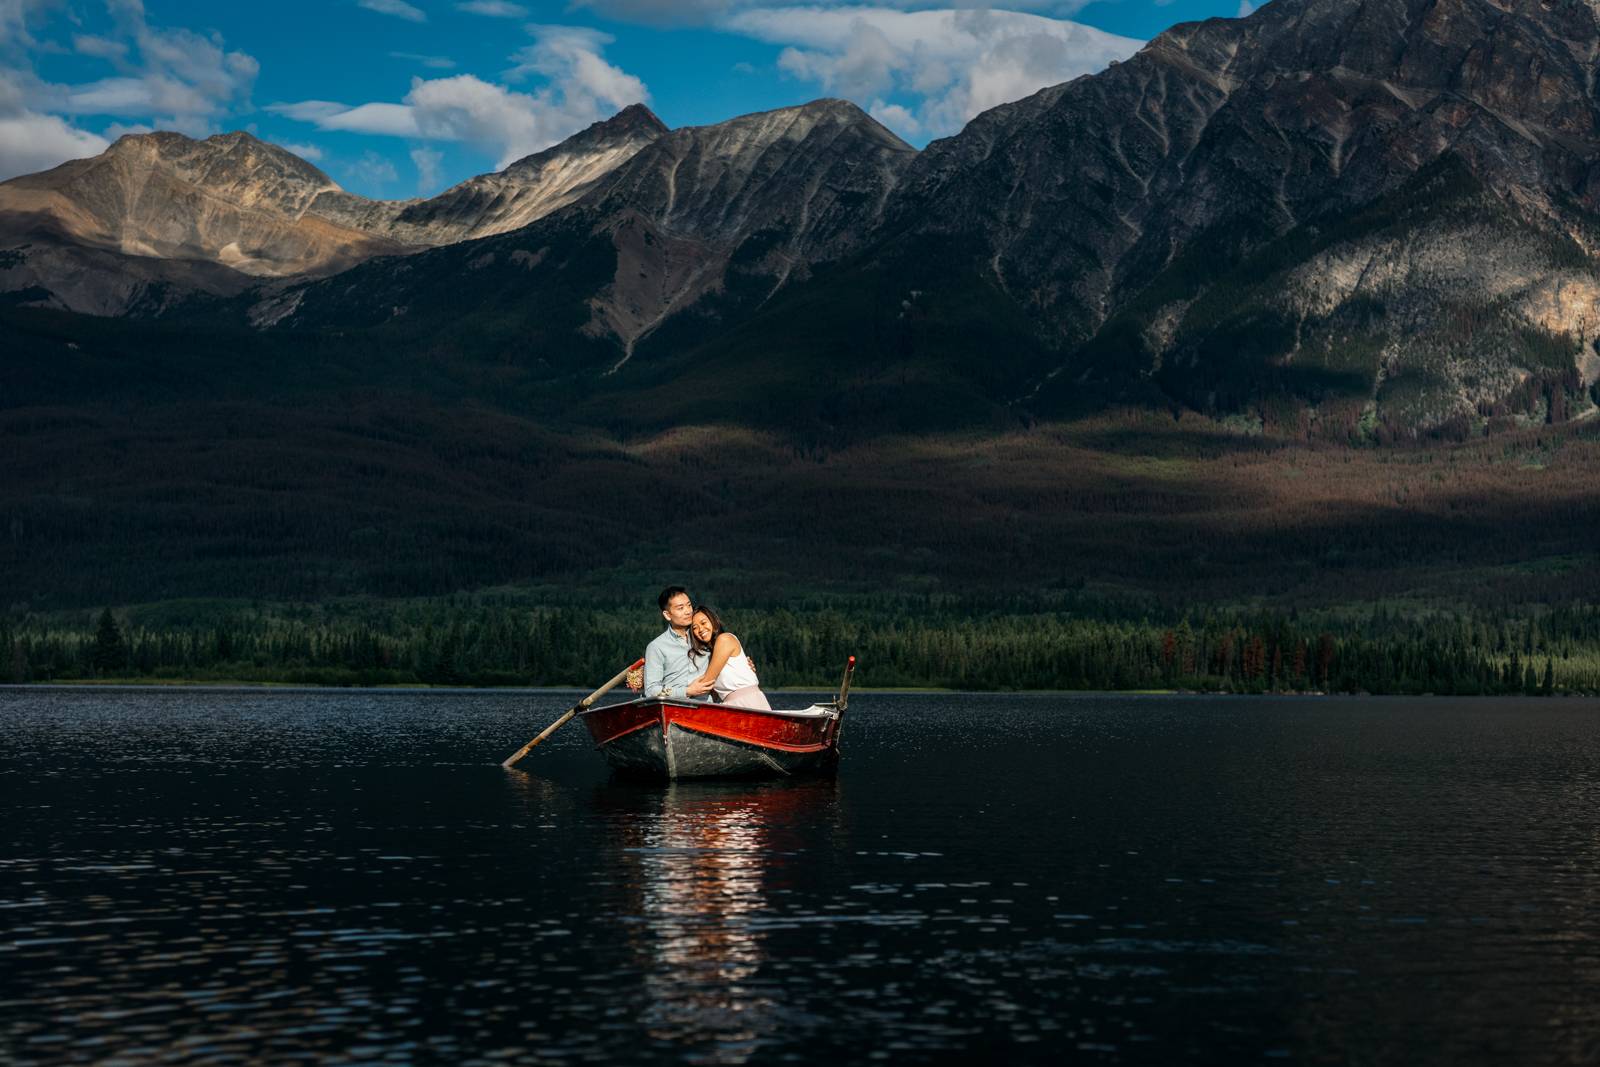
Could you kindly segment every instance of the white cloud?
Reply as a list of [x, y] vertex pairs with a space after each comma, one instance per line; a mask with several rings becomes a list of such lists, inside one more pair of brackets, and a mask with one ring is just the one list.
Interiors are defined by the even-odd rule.
[[110, 146], [105, 138], [72, 126], [59, 117], [22, 110], [10, 113], [0, 113], [0, 180], [49, 169], [71, 159], [95, 156]]
[[1240, 0], [1236, 16], [1238, 18], [1245, 18], [1252, 14], [1256, 9], [1250, 0]]
[[317, 100], [272, 105], [267, 109], [324, 129], [397, 136], [415, 140], [463, 142], [495, 155], [500, 167], [553, 144], [629, 104], [649, 101], [649, 92], [643, 82], [607, 62], [599, 53], [613, 39], [598, 31], [571, 27], [529, 26], [536, 42], [517, 51], [505, 78], [513, 83], [539, 79], [545, 83], [525, 93], [469, 75], [432, 79], [412, 78], [411, 88], [400, 103], [375, 102], [352, 106]]
[[104, 137], [75, 127], [58, 116], [43, 114], [29, 107], [22, 79], [15, 73], [0, 68], [0, 180], [49, 169], [67, 160], [96, 155], [110, 145]]
[[922, 131], [921, 123], [910, 110], [899, 104], [887, 104], [880, 100], [875, 100], [868, 109], [873, 118], [903, 137], [914, 138], [920, 135]]
[[278, 142], [278, 146], [305, 160], [317, 162], [323, 159], [324, 153], [320, 147], [309, 143], [283, 142]]
[[28, 26], [30, 15], [54, 4], [55, 0], [0, 0], [0, 52], [37, 47], [38, 43], [29, 33]]
[[439, 184], [440, 164], [443, 158], [443, 152], [418, 145], [410, 150], [410, 157], [418, 172], [417, 191], [419, 195], [426, 195], [437, 190]]
[[[349, 108], [316, 121], [320, 129], [379, 134], [403, 137], [423, 137], [415, 109], [411, 106], [412, 94], [407, 96], [406, 103], [398, 104], [375, 102]], [[413, 78], [413, 87], [429, 84]], [[470, 76], [460, 76], [475, 81]], [[445, 79], [451, 81], [460, 79]]]
[[73, 35], [73, 49], [79, 54], [115, 60], [123, 59], [128, 53], [127, 43], [95, 35]]
[[95, 154], [107, 147], [107, 138], [79, 127], [73, 120], [82, 116], [105, 116], [132, 121], [111, 123], [106, 132], [111, 136], [147, 130], [156, 125], [198, 135], [214, 132], [216, 120], [247, 101], [260, 65], [243, 51], [229, 51], [219, 35], [153, 26], [147, 21], [141, 0], [105, 0], [113, 24], [107, 34], [73, 34], [73, 52], [109, 65], [109, 75], [78, 84], [55, 84], [42, 80], [32, 70], [30, 54], [52, 49], [29, 34], [29, 20], [46, 7], [59, 6], [57, 0], [0, 0], [0, 100], [0, 167], [8, 176], [43, 169], [68, 159]]
[[425, 12], [404, 0], [356, 0], [358, 6], [374, 12], [420, 23], [428, 20]]
[[391, 51], [389, 57], [419, 64], [430, 69], [452, 69], [457, 65], [454, 60], [445, 56], [434, 56], [414, 53]]
[[783, 7], [740, 10], [719, 21], [720, 28], [785, 47], [779, 58], [779, 68], [796, 78], [817, 83], [824, 91], [853, 98], [897, 120], [899, 128], [909, 133], [915, 128], [931, 134], [951, 134], [980, 112], [1127, 58], [1144, 43], [1064, 20], [1019, 12], [981, 9], [906, 11], [885, 7]]
[[28, 76], [30, 104], [41, 111], [70, 115], [101, 115], [159, 120], [165, 125], [184, 130], [206, 130], [232, 107], [246, 103], [260, 67], [256, 60], [244, 51], [228, 51], [220, 35], [201, 35], [183, 28], [159, 28], [149, 25], [138, 0], [109, 0], [117, 31], [116, 36], [75, 35], [74, 47], [80, 54], [107, 61], [116, 70], [113, 75], [75, 85], [52, 85]]
[[522, 5], [501, 0], [466, 0], [455, 4], [456, 9], [468, 13], [491, 17], [512, 18], [522, 18], [528, 16], [528, 10]]
[[614, 40], [610, 35], [586, 28], [553, 26], [529, 26], [528, 30], [536, 36], [536, 42], [517, 51], [512, 57], [516, 65], [504, 73], [508, 81], [519, 82], [533, 76], [540, 76], [559, 86], [565, 100], [593, 109], [597, 118], [601, 106], [614, 110], [649, 98], [643, 81], [605, 61], [599, 53]]

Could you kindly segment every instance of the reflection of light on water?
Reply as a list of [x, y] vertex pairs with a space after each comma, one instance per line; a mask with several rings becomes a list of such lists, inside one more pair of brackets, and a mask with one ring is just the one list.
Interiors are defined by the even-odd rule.
[[777, 1025], [775, 999], [755, 981], [765, 956], [762, 938], [751, 931], [746, 918], [766, 907], [762, 877], [769, 860], [768, 813], [756, 797], [703, 792], [673, 785], [665, 793], [660, 818], [645, 828], [641, 850], [642, 916], [650, 933], [650, 963], [646, 981], [649, 1004], [642, 1021], [653, 1038], [677, 1042], [715, 1042], [690, 1061], [734, 1064], [745, 1062]]

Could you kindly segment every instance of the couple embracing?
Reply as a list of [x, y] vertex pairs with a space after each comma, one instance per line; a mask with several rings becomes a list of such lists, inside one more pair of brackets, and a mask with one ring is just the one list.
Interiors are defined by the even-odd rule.
[[645, 695], [695, 699], [712, 699], [733, 706], [770, 710], [770, 705], [760, 688], [754, 665], [737, 637], [726, 631], [717, 612], [707, 605], [695, 605], [685, 588], [672, 585], [661, 592], [657, 602], [669, 627], [647, 646], [642, 682], [636, 685], [634, 675], [629, 678], [630, 687], [643, 690]]

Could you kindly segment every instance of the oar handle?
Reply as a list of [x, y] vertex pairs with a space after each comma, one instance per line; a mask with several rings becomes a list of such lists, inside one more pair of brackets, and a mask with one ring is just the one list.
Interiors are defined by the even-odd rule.
[[502, 768], [510, 768], [579, 712], [589, 707], [601, 696], [625, 680], [628, 674], [645, 663], [642, 657], [620, 672], [599, 688], [577, 703], [543, 731], [502, 763]]
[[840, 712], [844, 711], [847, 706], [849, 689], [857, 657], [850, 655], [847, 661], [838, 695], [835, 702], [836, 709]]

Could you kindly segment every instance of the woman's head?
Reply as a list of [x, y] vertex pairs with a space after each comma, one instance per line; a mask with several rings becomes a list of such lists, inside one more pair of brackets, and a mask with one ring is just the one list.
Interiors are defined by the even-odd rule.
[[724, 632], [725, 627], [718, 613], [708, 605], [696, 605], [690, 626], [692, 642], [691, 653], [697, 656], [708, 655], [718, 635]]

